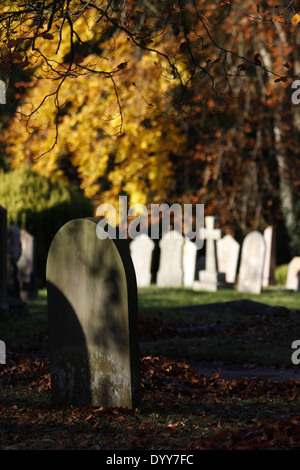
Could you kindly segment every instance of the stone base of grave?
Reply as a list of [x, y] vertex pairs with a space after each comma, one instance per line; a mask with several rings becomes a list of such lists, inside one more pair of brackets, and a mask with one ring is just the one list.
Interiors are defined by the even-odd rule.
[[226, 282], [225, 273], [210, 272], [204, 270], [199, 272], [199, 281], [194, 281], [193, 286], [194, 289], [197, 290], [218, 291], [217, 290], [229, 288], [233, 288], [234, 284]]
[[193, 288], [195, 290], [202, 290], [215, 292], [221, 289], [233, 289], [234, 285], [233, 283], [220, 283], [216, 284], [207, 282], [194, 281]]

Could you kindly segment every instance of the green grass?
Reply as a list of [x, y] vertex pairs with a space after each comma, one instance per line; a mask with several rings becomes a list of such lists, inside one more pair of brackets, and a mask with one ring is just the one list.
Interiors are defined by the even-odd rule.
[[265, 289], [260, 295], [253, 294], [241, 293], [235, 290], [224, 289], [217, 292], [213, 292], [195, 291], [187, 289], [171, 288], [160, 288], [152, 287], [148, 288], [143, 288], [139, 289], [139, 302], [140, 314], [143, 316], [159, 316], [159, 312], [163, 311], [166, 318], [172, 318], [177, 313], [167, 311], [170, 309], [187, 306], [209, 304], [207, 303], [224, 302], [246, 299], [266, 304], [272, 306], [283, 306], [290, 309], [300, 309], [300, 293], [286, 291], [282, 289], [275, 288]]
[[[194, 291], [189, 289], [161, 288], [151, 287], [139, 290], [139, 314], [142, 319], [156, 318], [158, 327], [161, 321], [166, 321], [177, 325], [189, 323], [194, 325], [195, 331], [191, 330], [190, 335], [185, 335], [174, 333], [173, 337], [165, 337], [164, 334], [153, 340], [145, 338], [141, 343], [140, 347], [142, 356], [151, 355], [161, 355], [174, 359], [199, 362], [221, 361], [235, 363], [252, 363], [267, 366], [291, 366], [291, 345], [293, 341], [300, 338], [300, 313], [296, 311], [300, 306], [300, 293], [271, 289], [263, 291], [261, 295], [251, 295], [229, 290], [225, 290], [215, 293]], [[40, 350], [47, 351], [48, 345], [47, 334], [47, 305], [46, 290], [40, 290], [38, 300], [27, 304], [32, 315], [13, 317], [0, 321], [0, 337], [6, 344], [8, 350], [23, 351]], [[247, 299], [273, 306], [280, 306], [287, 307], [291, 312], [281, 312], [263, 315], [258, 310], [255, 316], [251, 315], [213, 312], [209, 313], [181, 310], [182, 307], [235, 300]], [[197, 327], [211, 327], [209, 331], [197, 332]]]
[[248, 344], [243, 341], [233, 341], [232, 337], [226, 338], [221, 338], [218, 336], [214, 336], [207, 338], [199, 338], [187, 339], [177, 338], [152, 342], [141, 343], [141, 355], [144, 356], [150, 355], [155, 356], [165, 356], [172, 359], [193, 363], [206, 362], [219, 362], [237, 364], [251, 364], [268, 367], [273, 366], [278, 366], [292, 367], [291, 356], [292, 352], [291, 348], [292, 340], [284, 345], [277, 346], [272, 343], [255, 342]]
[[[180, 334], [172, 338], [163, 338], [153, 341], [147, 341], [141, 344], [141, 355], [161, 355], [174, 359], [181, 358], [186, 361], [197, 362], [208, 362], [217, 361], [240, 364], [252, 363], [262, 366], [280, 366], [291, 367], [291, 345], [294, 340], [300, 338], [300, 294], [279, 289], [266, 289], [260, 295], [241, 293], [234, 290], [223, 290], [216, 293], [204, 292], [198, 292], [182, 289], [159, 289], [151, 287], [150, 289], [141, 289], [139, 293], [139, 303], [141, 316], [185, 323], [192, 322], [195, 326], [195, 333], [188, 337], [180, 337]], [[288, 308], [290, 312], [280, 311], [265, 316], [258, 308], [256, 315], [212, 312], [208, 313], [182, 310], [180, 307], [238, 300], [246, 299], [272, 306], [280, 306]], [[196, 327], [211, 327], [211, 331], [200, 333], [196, 333]]]
[[47, 298], [46, 289], [39, 291], [38, 299], [27, 303], [31, 316], [13, 316], [0, 320], [0, 339], [4, 341], [8, 349], [15, 350], [22, 352], [30, 350], [42, 350], [47, 349], [46, 340], [44, 339], [47, 335], [48, 322], [47, 313]]

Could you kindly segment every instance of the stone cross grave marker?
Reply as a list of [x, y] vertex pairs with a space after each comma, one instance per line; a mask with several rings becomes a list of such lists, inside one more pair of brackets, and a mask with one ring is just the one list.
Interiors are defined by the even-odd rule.
[[290, 262], [288, 266], [288, 270], [286, 284], [286, 288], [290, 290], [298, 291], [299, 293], [300, 289], [300, 257], [294, 257]]
[[267, 287], [267, 286], [276, 284], [274, 275], [276, 266], [276, 241], [275, 230], [273, 226], [268, 226], [264, 231], [264, 237], [266, 244], [266, 250], [264, 267], [263, 274], [263, 281], [262, 283], [263, 287]]
[[226, 282], [234, 284], [236, 280], [237, 269], [238, 261], [239, 257], [240, 247], [239, 243], [229, 234], [216, 241], [217, 253], [218, 267], [220, 271], [225, 273], [225, 278]]
[[194, 288], [198, 290], [204, 290], [215, 291], [221, 288], [226, 287], [225, 277], [225, 273], [220, 273], [218, 267], [217, 263], [216, 248], [216, 241], [221, 239], [222, 233], [221, 229], [215, 228], [217, 219], [217, 217], [213, 216], [205, 216], [205, 228], [202, 229], [200, 237], [206, 241], [205, 268], [205, 270], [199, 271], [199, 281], [194, 281]]
[[244, 239], [242, 247], [241, 259], [237, 290], [240, 292], [248, 292], [258, 294], [261, 292], [263, 271], [265, 256], [266, 244], [263, 235], [257, 231], [252, 231]]
[[159, 243], [160, 251], [159, 267], [157, 275], [157, 285], [163, 287], [170, 286], [178, 287], [183, 286], [183, 247], [185, 239], [179, 232], [172, 230], [164, 234]]
[[37, 270], [36, 261], [36, 241], [35, 237], [22, 228], [20, 234], [21, 245], [22, 249], [20, 258], [17, 262], [18, 272], [18, 276], [20, 287], [20, 293], [21, 299], [25, 300], [29, 299], [33, 300], [37, 298], [37, 289], [36, 268]]
[[154, 248], [154, 243], [147, 234], [141, 234], [131, 241], [130, 246], [130, 251], [136, 275], [138, 287], [148, 287], [151, 283], [151, 272], [152, 256]]
[[9, 312], [8, 300], [7, 295], [7, 210], [0, 206], [0, 316], [6, 316]]
[[48, 255], [46, 273], [48, 304], [52, 400], [54, 405], [64, 404], [78, 406], [125, 406], [132, 408], [138, 406], [140, 398], [137, 289], [134, 269], [130, 255], [127, 240], [113, 240], [105, 236], [104, 230], [98, 225], [99, 219], [86, 218], [73, 220], [67, 223], [58, 231], [53, 240]]

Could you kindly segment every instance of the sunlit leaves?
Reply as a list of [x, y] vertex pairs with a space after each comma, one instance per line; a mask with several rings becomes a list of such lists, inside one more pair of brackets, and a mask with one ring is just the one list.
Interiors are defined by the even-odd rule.
[[[68, 172], [63, 170], [65, 160], [75, 168], [79, 178], [81, 187], [87, 196], [113, 203], [122, 191], [126, 192], [130, 198], [131, 203], [144, 203], [161, 199], [167, 195], [167, 189], [173, 185], [173, 172], [170, 156], [174, 149], [179, 152], [186, 142], [186, 136], [171, 118], [170, 83], [168, 77], [163, 76], [160, 69], [155, 65], [155, 56], [151, 53], [143, 53], [137, 61], [133, 45], [127, 41], [127, 34], [120, 34], [112, 43], [109, 39], [105, 45], [106, 58], [103, 68], [118, 72], [113, 76], [86, 72], [85, 66], [97, 61], [97, 57], [91, 53], [85, 58], [78, 54], [74, 59], [74, 64], [83, 65], [82, 74], [69, 74], [57, 93], [58, 83], [54, 80], [38, 80], [28, 92], [25, 103], [20, 110], [27, 117], [34, 111], [29, 120], [25, 118], [20, 124], [17, 117], [10, 127], [6, 137], [9, 144], [9, 151], [16, 167], [29, 159], [34, 162], [34, 168], [46, 176], [68, 177]], [[48, 57], [53, 54], [54, 48], [53, 40], [39, 45]], [[60, 52], [67, 52], [66, 42], [62, 41]], [[43, 157], [39, 158], [41, 153], [53, 149]], [[57, 99], [61, 108], [57, 114]]]
[[298, 24], [300, 21], [300, 13], [299, 15], [298, 13], [294, 15], [291, 21], [292, 21], [293, 24]]

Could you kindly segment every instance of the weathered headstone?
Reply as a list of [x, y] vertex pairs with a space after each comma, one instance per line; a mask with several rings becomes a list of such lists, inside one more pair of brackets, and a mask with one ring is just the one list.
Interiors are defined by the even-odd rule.
[[206, 241], [205, 268], [205, 270], [199, 271], [199, 281], [195, 281], [193, 285], [196, 290], [200, 290], [217, 291], [218, 289], [226, 287], [225, 277], [225, 273], [221, 273], [218, 268], [216, 252], [216, 241], [221, 239], [222, 234], [222, 230], [215, 228], [216, 224], [217, 218], [213, 216], [205, 216], [205, 227], [202, 231], [201, 238]]
[[263, 235], [257, 231], [253, 231], [246, 236], [243, 242], [237, 290], [240, 292], [248, 292], [258, 294], [261, 292], [263, 271], [265, 255], [265, 241]]
[[98, 219], [85, 218], [73, 220], [65, 224], [55, 235], [48, 254], [46, 274], [48, 302], [52, 400], [55, 405], [65, 404], [79, 406], [126, 406], [133, 409], [139, 404], [140, 388], [138, 327], [137, 285], [127, 240], [113, 240], [107, 237], [103, 229], [97, 225]]
[[5, 364], [6, 362], [6, 346], [4, 342], [5, 341], [0, 340], [0, 364]]
[[37, 283], [36, 268], [37, 270], [36, 261], [36, 241], [35, 237], [22, 228], [20, 232], [20, 237], [22, 250], [20, 258], [17, 262], [18, 272], [18, 276], [20, 288], [20, 293], [21, 299], [26, 300], [28, 299], [33, 300], [37, 298]]
[[0, 80], [0, 104], [6, 104], [6, 91], [7, 87], [4, 81], [2, 80]]
[[266, 244], [266, 248], [265, 261], [263, 273], [263, 281], [262, 283], [263, 287], [267, 287], [267, 286], [276, 284], [274, 275], [276, 266], [276, 241], [275, 230], [273, 226], [268, 226], [264, 231], [264, 237]]
[[288, 271], [287, 275], [286, 288], [289, 289], [300, 292], [300, 257], [294, 257], [291, 261], [288, 266]]
[[220, 271], [225, 273], [225, 278], [226, 282], [235, 284], [236, 279], [237, 269], [240, 247], [239, 243], [229, 234], [228, 234], [216, 242], [217, 248], [217, 253], [218, 267]]
[[138, 287], [148, 287], [151, 283], [151, 270], [152, 256], [154, 248], [154, 243], [147, 234], [142, 234], [131, 241], [130, 245], [130, 251], [136, 275]]
[[182, 264], [183, 268], [183, 287], [193, 287], [195, 279], [195, 274], [197, 258], [197, 249], [196, 244], [187, 238], [185, 238], [183, 246], [183, 260]]
[[7, 212], [4, 208], [0, 206], [0, 316], [6, 316], [9, 312], [8, 302], [7, 295]]
[[160, 254], [159, 267], [157, 275], [157, 286], [173, 287], [171, 286], [178, 287], [183, 286], [183, 248], [185, 239], [180, 233], [173, 230], [164, 234], [159, 243], [160, 249]]

